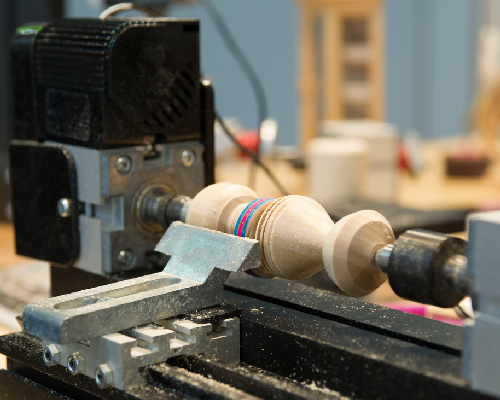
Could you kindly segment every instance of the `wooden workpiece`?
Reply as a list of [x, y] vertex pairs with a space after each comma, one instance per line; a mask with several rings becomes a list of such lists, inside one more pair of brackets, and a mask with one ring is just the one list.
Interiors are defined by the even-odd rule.
[[369, 294], [383, 283], [387, 277], [374, 262], [375, 252], [386, 245], [394, 242], [394, 236], [387, 220], [377, 212], [368, 210], [355, 213], [345, 217], [335, 224], [321, 205], [312, 199], [304, 196], [287, 196], [276, 199], [258, 198], [257, 194], [247, 187], [229, 183], [218, 183], [202, 190], [191, 202], [186, 217], [186, 223], [219, 231], [259, 240], [261, 246], [262, 266], [248, 273], [266, 278], [277, 277], [293, 280], [305, 279], [326, 268], [329, 275], [336, 284], [349, 295], [358, 296]]
[[376, 264], [374, 258], [377, 251], [389, 244], [393, 244], [395, 240], [393, 232], [388, 222], [380, 213], [370, 210], [364, 210], [346, 216], [337, 222], [326, 237], [323, 249], [323, 258], [326, 270], [331, 279], [345, 292], [356, 297], [368, 295], [385, 282], [387, 277]]
[[272, 275], [291, 280], [306, 279], [323, 269], [322, 254], [322, 246], [327, 234], [334, 225], [330, 217], [320, 204], [309, 198], [301, 196], [286, 196], [278, 199], [271, 203], [260, 218], [255, 237], [261, 244], [263, 266], [255, 273], [267, 276]]
[[245, 206], [250, 202], [258, 198], [258, 195], [252, 190], [245, 186], [222, 182], [207, 187], [198, 193], [193, 199], [189, 207], [186, 217], [186, 223], [226, 233], [233, 233], [234, 227], [231, 229], [235, 212]]

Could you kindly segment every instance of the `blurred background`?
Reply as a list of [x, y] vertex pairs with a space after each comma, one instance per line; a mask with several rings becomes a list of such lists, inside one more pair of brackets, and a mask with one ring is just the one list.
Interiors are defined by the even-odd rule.
[[[203, 75], [214, 83], [217, 110], [242, 146], [258, 153], [289, 193], [311, 196], [325, 207], [334, 220], [360, 209], [373, 208], [386, 216], [397, 234], [407, 229], [418, 227], [466, 236], [465, 227], [466, 214], [475, 210], [500, 209], [500, 174], [497, 142], [500, 123], [500, 0], [294, 0], [238, 0], [186, 1], [142, 0], [135, 3], [157, 9], [164, 15], [176, 18], [192, 18], [201, 20], [201, 60]], [[8, 221], [11, 214], [9, 203], [8, 144], [13, 136], [13, 121], [8, 50], [10, 35], [21, 25], [67, 17], [98, 17], [114, 0], [0, 0], [0, 207], [0, 220]], [[0, 281], [12, 283], [0, 291], [0, 312], [19, 314], [27, 300], [32, 301], [48, 294], [48, 279], [39, 276], [30, 288], [24, 279], [27, 269], [20, 273], [9, 267], [22, 264], [39, 272], [39, 267], [15, 255], [12, 226], [4, 222], [0, 227]], [[220, 126], [216, 125], [216, 180], [250, 185], [262, 196], [278, 197], [283, 192], [240, 150], [231, 143]], [[366, 300], [395, 305], [394, 295], [386, 285]], [[400, 305], [400, 309], [435, 317], [438, 311], [414, 305]], [[330, 289], [326, 276], [319, 274], [306, 283]], [[457, 323], [452, 312], [437, 317]], [[21, 286], [26, 293], [19, 295]]]
[[[214, 0], [213, 4], [262, 83], [267, 103], [267, 117], [273, 118], [278, 124], [277, 142], [282, 153], [298, 151], [304, 156], [309, 139], [323, 134], [322, 121], [364, 118], [392, 123], [402, 137], [409, 132], [418, 133], [422, 139], [437, 139], [466, 134], [471, 131], [471, 114], [476, 98], [493, 87], [500, 64], [500, 6], [498, 0], [401, 0], [369, 1], [355, 11], [348, 9], [350, 1], [316, 2], [312, 0], [252, 0]], [[207, 9], [200, 2], [155, 0], [137, 2], [161, 9], [167, 16], [201, 19], [201, 53], [203, 73], [211, 79], [215, 87], [217, 107], [223, 116], [232, 118], [234, 129], [255, 131], [260, 125], [258, 110], [251, 84], [227, 47]], [[97, 17], [113, 1], [97, 0], [3, 0], [1, 4], [2, 27], [0, 34], [0, 52], [7, 55], [9, 39], [15, 28], [28, 22], [46, 21], [60, 16], [77, 17]], [[13, 130], [9, 80], [9, 58], [1, 57], [0, 65], [0, 168], [4, 167], [6, 150]], [[7, 205], [6, 183], [2, 180], [2, 210]], [[224, 150], [224, 144], [220, 142], [218, 150]]]

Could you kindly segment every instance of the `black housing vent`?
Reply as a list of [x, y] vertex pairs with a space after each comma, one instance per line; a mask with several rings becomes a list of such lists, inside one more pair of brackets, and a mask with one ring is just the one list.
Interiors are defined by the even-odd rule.
[[184, 119], [189, 112], [196, 97], [198, 92], [198, 78], [192, 64], [188, 63], [189, 64], [176, 75], [173, 79], [167, 92], [162, 98], [157, 99], [156, 103], [152, 105], [151, 113], [149, 118], [143, 121], [146, 127], [152, 129], [160, 129], [166, 127], [173, 127]]

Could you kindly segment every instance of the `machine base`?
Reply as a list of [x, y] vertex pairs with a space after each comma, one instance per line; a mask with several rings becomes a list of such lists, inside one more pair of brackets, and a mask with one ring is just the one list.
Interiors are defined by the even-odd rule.
[[241, 365], [235, 366], [198, 356], [180, 357], [143, 369], [149, 380], [146, 386], [126, 392], [113, 389], [99, 389], [91, 378], [80, 376], [72, 376], [61, 365], [49, 368], [43, 363], [41, 341], [22, 333], [0, 337], [0, 353], [7, 355], [9, 372], [13, 378], [24, 377], [26, 385], [39, 384], [69, 398], [134, 399], [195, 398], [276, 398], [312, 399], [317, 398], [410, 399], [414, 398], [437, 399], [489, 399], [494, 398], [474, 390], [462, 376], [462, 328], [293, 283], [276, 279], [268, 280], [235, 274], [226, 281], [225, 302], [241, 309]]

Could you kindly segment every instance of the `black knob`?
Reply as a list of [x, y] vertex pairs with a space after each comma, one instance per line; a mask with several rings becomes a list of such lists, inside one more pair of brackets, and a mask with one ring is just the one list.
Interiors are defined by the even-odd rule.
[[401, 235], [395, 244], [391, 254], [387, 268], [387, 272], [390, 284], [395, 293], [401, 297], [418, 302], [445, 308], [456, 306], [470, 291], [470, 280], [467, 274], [467, 260], [466, 256], [467, 242], [461, 239], [423, 230], [410, 230]]

